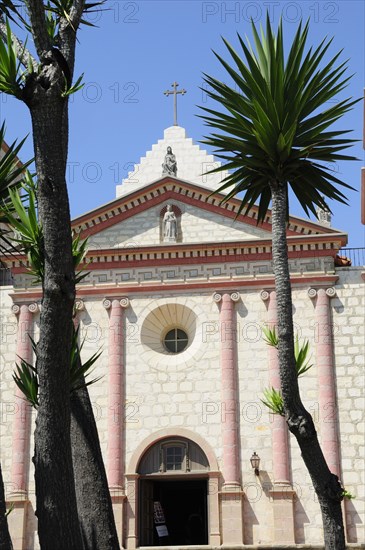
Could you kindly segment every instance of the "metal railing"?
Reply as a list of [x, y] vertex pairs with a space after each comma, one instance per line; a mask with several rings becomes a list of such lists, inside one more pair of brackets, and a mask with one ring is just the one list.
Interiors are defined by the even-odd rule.
[[339, 251], [338, 255], [342, 257], [346, 257], [350, 259], [352, 267], [353, 266], [357, 266], [355, 267], [364, 266], [365, 264], [365, 248], [343, 248]]

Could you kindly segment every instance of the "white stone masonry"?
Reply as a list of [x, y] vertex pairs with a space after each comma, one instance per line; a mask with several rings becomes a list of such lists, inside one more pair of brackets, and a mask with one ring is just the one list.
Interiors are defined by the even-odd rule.
[[214, 190], [218, 189], [227, 173], [225, 172], [205, 175], [206, 172], [221, 165], [219, 161], [215, 160], [214, 156], [209, 154], [198, 145], [194, 144], [192, 139], [187, 137], [185, 129], [178, 126], [172, 126], [164, 130], [164, 138], [158, 141], [146, 155], [140, 159], [140, 163], [135, 165], [134, 170], [128, 174], [128, 178], [124, 179], [121, 185], [116, 185], [116, 197], [124, 196], [145, 186], [163, 177], [162, 168], [167, 149], [170, 146], [177, 162], [177, 178], [183, 180], [192, 182], [205, 188]]

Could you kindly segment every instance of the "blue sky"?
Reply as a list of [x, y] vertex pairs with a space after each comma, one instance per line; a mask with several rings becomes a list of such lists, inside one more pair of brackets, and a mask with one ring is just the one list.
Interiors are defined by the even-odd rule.
[[[250, 17], [257, 23], [264, 22], [267, 8], [274, 26], [283, 17], [285, 35], [288, 43], [296, 30], [299, 19], [311, 17], [308, 45], [317, 45], [326, 35], [335, 37], [329, 51], [333, 55], [343, 48], [342, 60], [349, 59], [349, 74], [355, 73], [350, 85], [340, 97], [362, 97], [364, 84], [364, 2], [360, 0], [331, 1], [313, 0], [298, 2], [262, 1], [199, 1], [139, 0], [135, 1], [107, 0], [105, 12], [88, 16], [97, 24], [97, 28], [83, 27], [79, 33], [75, 77], [84, 72], [85, 88], [74, 96], [70, 110], [70, 140], [68, 178], [71, 209], [73, 217], [115, 198], [115, 188], [151, 146], [163, 136], [163, 130], [173, 124], [172, 97], [167, 98], [163, 93], [175, 80], [188, 91], [178, 102], [178, 122], [197, 143], [203, 137], [207, 130], [198, 116], [198, 105], [214, 105], [202, 90], [204, 72], [228, 82], [228, 80], [212, 52], [214, 50], [228, 58], [221, 36], [237, 46], [236, 33], [251, 36]], [[349, 247], [364, 247], [364, 229], [360, 222], [360, 193], [348, 192], [349, 206], [331, 204], [334, 213], [333, 226], [349, 233]], [[7, 122], [7, 142], [31, 132], [28, 109], [18, 101], [2, 95], [0, 99], [0, 117]], [[342, 179], [357, 189], [360, 185], [360, 166], [364, 166], [362, 144], [358, 143], [351, 152], [363, 161], [342, 163], [335, 167]], [[361, 102], [338, 123], [344, 129], [353, 129], [353, 138], [362, 139], [363, 108]], [[32, 156], [32, 144], [30, 136], [23, 151], [23, 159]], [[304, 216], [299, 206], [293, 201], [290, 209], [292, 214]]]

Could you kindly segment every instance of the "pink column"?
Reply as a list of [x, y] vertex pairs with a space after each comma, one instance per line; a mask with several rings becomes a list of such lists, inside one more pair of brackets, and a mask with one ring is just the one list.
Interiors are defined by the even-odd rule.
[[[290, 484], [289, 454], [288, 437], [288, 431], [285, 419], [281, 416], [277, 415], [273, 415], [272, 430], [273, 454], [273, 471], [274, 483], [283, 483]], [[279, 391], [280, 386], [279, 363], [277, 349], [268, 345], [269, 363], [269, 386]], [[260, 296], [264, 301], [268, 300], [268, 324], [271, 329], [277, 325], [277, 300], [275, 291], [270, 292], [262, 291]]]
[[[293, 545], [295, 540], [294, 513], [293, 498], [295, 494], [290, 483], [289, 452], [288, 430], [285, 419], [279, 415], [272, 415], [273, 477], [273, 487], [270, 491], [270, 495], [272, 499], [273, 513], [273, 542], [280, 544], [288, 544]], [[277, 390], [280, 390], [280, 385], [279, 362], [277, 350], [272, 346], [268, 346], [269, 370], [269, 385]], [[277, 325], [277, 300], [275, 291], [268, 292], [262, 290], [261, 295], [262, 301], [268, 301], [268, 324], [271, 329]]]
[[[30, 431], [31, 411], [31, 407], [25, 400], [23, 394], [16, 385], [15, 394], [15, 410], [12, 431], [13, 436], [12, 441], [12, 464], [11, 473], [12, 493], [26, 494], [27, 490], [29, 459]], [[32, 365], [33, 360], [33, 354], [31, 341], [29, 336], [33, 337], [33, 315], [38, 309], [37, 303], [28, 305], [14, 305], [12, 309], [14, 313], [19, 315], [18, 320], [16, 355], [15, 362], [20, 365], [21, 358]]]
[[330, 306], [330, 298], [335, 296], [335, 289], [331, 287], [326, 289], [310, 289], [308, 293], [311, 298], [316, 297], [315, 313], [316, 323], [316, 362], [318, 375], [319, 399], [320, 438], [323, 452], [330, 470], [340, 478], [340, 466], [339, 447], [337, 427], [337, 406], [333, 354], [334, 356], [333, 343], [332, 324]]
[[129, 303], [128, 298], [124, 298], [119, 301], [115, 299], [112, 301], [108, 300], [104, 300], [103, 304], [106, 309], [110, 309], [109, 324], [109, 382], [108, 423], [108, 435], [107, 472], [109, 487], [115, 489], [121, 489], [124, 485], [123, 481], [124, 471], [124, 454], [123, 450], [125, 425], [124, 412], [125, 389], [124, 388], [124, 347], [125, 343], [124, 324], [124, 317], [123, 308], [128, 307]]
[[237, 357], [237, 328], [234, 301], [238, 301], [239, 297], [237, 293], [228, 294], [224, 293], [223, 295], [215, 294], [214, 299], [221, 302], [220, 313], [220, 323], [221, 351], [220, 355], [221, 361], [221, 376], [222, 382], [221, 395], [222, 419], [223, 461], [223, 469], [224, 485], [231, 485], [240, 486], [239, 443], [239, 413], [238, 390]]

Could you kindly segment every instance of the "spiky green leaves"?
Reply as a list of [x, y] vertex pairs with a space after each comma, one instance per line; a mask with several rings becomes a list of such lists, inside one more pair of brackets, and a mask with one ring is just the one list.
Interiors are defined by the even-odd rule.
[[0, 199], [5, 199], [8, 197], [9, 187], [17, 184], [20, 180], [23, 173], [27, 166], [32, 162], [31, 160], [24, 164], [20, 163], [18, 156], [20, 150], [25, 141], [25, 138], [17, 144], [17, 141], [13, 142], [10, 146], [4, 148], [5, 140], [5, 123], [3, 123], [0, 129], [0, 148], [3, 152], [3, 156], [0, 155]]
[[18, 189], [9, 189], [10, 202], [2, 206], [3, 216], [14, 231], [14, 236], [10, 239], [18, 245], [19, 251], [26, 254], [30, 267], [27, 271], [35, 277], [35, 283], [42, 281], [44, 276], [43, 232], [41, 224], [38, 224], [35, 185], [29, 172], [27, 172], [24, 181], [21, 186], [22, 192], [21, 194]]
[[[295, 362], [295, 366], [297, 377], [301, 376], [313, 366], [310, 362], [309, 355], [309, 342], [307, 339], [301, 344], [297, 335], [295, 342], [294, 348]], [[272, 413], [283, 416], [285, 415], [282, 395], [280, 391], [272, 387], [270, 388], [265, 388], [263, 392], [263, 399], [260, 400], [264, 405], [270, 409]], [[262, 328], [264, 335], [264, 339], [267, 345], [271, 346], [277, 349], [278, 347], [278, 337], [275, 326], [272, 328], [263, 326]]]
[[20, 18], [22, 22], [23, 20], [19, 11], [19, 5], [14, 4], [11, 0], [0, 0], [0, 14], [4, 15], [9, 19], [13, 20], [14, 22], [16, 21], [15, 17], [16, 17]]
[[[86, 382], [86, 378], [91, 374], [93, 366], [101, 355], [101, 351], [95, 352], [86, 362], [82, 363], [81, 358], [81, 352], [84, 342], [79, 346], [78, 344], [79, 328], [73, 330], [71, 348], [70, 371], [70, 392], [76, 391], [82, 387], [88, 386], [98, 381], [102, 377], [97, 377]], [[20, 364], [16, 364], [16, 369], [13, 374], [13, 379], [27, 401], [36, 409], [39, 404], [38, 398], [39, 384], [37, 367], [32, 365], [20, 358]], [[35, 342], [32, 339], [32, 344], [33, 350], [36, 355], [37, 351]]]
[[36, 368], [27, 362], [21, 359], [20, 364], [16, 364], [16, 369], [12, 376], [14, 381], [26, 399], [32, 407], [37, 408], [39, 404], [38, 401], [38, 395], [39, 387], [38, 376]]
[[13, 43], [11, 29], [8, 20], [6, 22], [7, 37], [6, 41], [0, 38], [0, 91], [14, 96], [18, 98], [21, 98], [22, 89], [24, 84], [24, 74], [21, 68], [21, 63], [18, 59], [16, 45]]
[[333, 174], [327, 165], [340, 160], [356, 160], [351, 156], [340, 153], [355, 141], [344, 137], [348, 130], [327, 131], [328, 127], [344, 115], [357, 102], [350, 99], [338, 101], [328, 107], [329, 102], [347, 86], [350, 77], [344, 77], [346, 62], [336, 65], [340, 53], [324, 65], [323, 60], [331, 42], [325, 38], [316, 49], [306, 50], [308, 23], [303, 27], [300, 23], [287, 57], [284, 51], [283, 31], [281, 21], [275, 36], [267, 15], [266, 35], [261, 27], [260, 35], [252, 22], [254, 47], [245, 44], [239, 35], [240, 54], [224, 39], [225, 45], [231, 58], [231, 64], [215, 54], [233, 81], [235, 88], [205, 74], [205, 82], [209, 85], [206, 94], [223, 108], [223, 112], [202, 106], [205, 113], [202, 117], [212, 132], [203, 142], [215, 148], [217, 155], [227, 163], [213, 171], [231, 170], [220, 189], [228, 191], [225, 201], [240, 192], [244, 193], [241, 205], [247, 211], [259, 200], [258, 221], [264, 220], [271, 198], [272, 186], [279, 183], [291, 186], [306, 214], [316, 213], [316, 206], [327, 208], [326, 198], [346, 203], [346, 197], [337, 187], [352, 188]]
[[[67, 21], [68, 25], [76, 32], [76, 30], [72, 21], [72, 11], [74, 7], [74, 0], [48, 0], [46, 7], [49, 17], [48, 16], [49, 22], [47, 23], [49, 35], [54, 37], [56, 33], [55, 31], [62, 20]], [[100, 7], [104, 4], [106, 0], [103, 0], [91, 3], [85, 2], [83, 10], [83, 14], [91, 13], [99, 11]], [[89, 26], [94, 27], [95, 25], [83, 18], [81, 18], [80, 23]], [[56, 28], [52, 34], [52, 27]], [[53, 22], [50, 22], [52, 18]]]
[[67, 97], [75, 93], [84, 87], [84, 83], [82, 83], [82, 80], [84, 76], [84, 72], [77, 80], [74, 85], [72, 85], [69, 89], [67, 86], [67, 82], [65, 78], [65, 91], [61, 93], [62, 97]]
[[281, 416], [285, 415], [284, 411], [283, 400], [280, 390], [279, 392], [272, 387], [270, 388], [265, 388], [263, 391], [264, 398], [260, 401], [274, 414], [278, 414]]
[[[9, 201], [0, 206], [0, 211], [3, 217], [13, 230], [15, 235], [11, 239], [18, 247], [18, 252], [27, 254], [27, 259], [29, 264], [28, 273], [34, 277], [33, 283], [37, 284], [43, 281], [44, 273], [43, 226], [38, 222], [36, 191], [36, 186], [29, 172], [26, 172], [24, 180], [21, 186], [21, 191], [14, 189], [9, 189]], [[81, 241], [80, 235], [73, 236], [72, 245], [73, 263], [76, 272], [77, 267], [84, 262], [87, 251], [87, 239]], [[75, 274], [75, 283], [77, 284], [89, 274], [83, 271], [85, 264], [82, 269]]]

